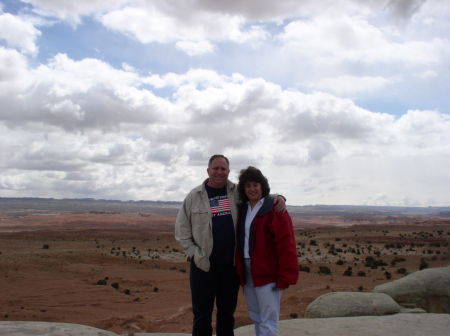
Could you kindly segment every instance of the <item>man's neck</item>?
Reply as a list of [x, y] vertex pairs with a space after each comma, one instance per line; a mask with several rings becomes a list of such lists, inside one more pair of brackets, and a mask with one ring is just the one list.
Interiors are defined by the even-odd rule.
[[216, 189], [221, 189], [225, 187], [227, 185], [225, 184], [219, 185], [211, 184], [209, 180], [208, 181], [206, 184], [208, 187]]

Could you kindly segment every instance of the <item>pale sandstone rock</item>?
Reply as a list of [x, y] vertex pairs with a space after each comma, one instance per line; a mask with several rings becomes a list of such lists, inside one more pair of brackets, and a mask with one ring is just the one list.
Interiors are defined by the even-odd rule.
[[438, 268], [430, 268], [415, 272], [397, 280], [376, 286], [373, 291], [377, 293], [384, 293], [390, 296], [401, 305], [409, 307], [414, 306], [425, 310], [430, 313], [450, 313], [450, 266]]
[[305, 318], [347, 317], [352, 316], [375, 316], [399, 313], [401, 308], [391, 297], [385, 294], [381, 293], [353, 292], [332, 292], [320, 296], [308, 305], [305, 312]]
[[34, 322], [8, 321], [0, 321], [0, 336], [117, 336], [117, 334], [100, 329], [83, 325], [67, 323]]
[[[421, 336], [425, 335], [436, 336], [448, 336], [450, 325], [450, 314], [396, 314], [387, 316], [367, 316], [312, 319], [296, 319], [280, 321], [279, 336], [307, 335], [312, 336], [386, 336]], [[10, 322], [0, 321], [0, 336], [7, 336], [119, 336], [114, 333], [82, 325], [63, 323], [39, 322]], [[235, 336], [254, 336], [254, 329], [253, 324], [235, 329]], [[134, 336], [188, 336], [191, 334], [167, 333], [135, 333]], [[125, 336], [130, 334], [122, 334]]]
[[[293, 336], [297, 335], [318, 336], [404, 336], [448, 336], [450, 328], [450, 315], [446, 314], [397, 314], [385, 316], [372, 316], [344, 317], [317, 319], [296, 319], [280, 321], [279, 332], [279, 336]], [[246, 326], [235, 329], [235, 336], [255, 336], [253, 326]]]

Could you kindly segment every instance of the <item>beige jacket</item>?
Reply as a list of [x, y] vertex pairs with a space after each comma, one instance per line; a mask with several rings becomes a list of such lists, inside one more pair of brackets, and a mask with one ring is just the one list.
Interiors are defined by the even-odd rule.
[[[193, 189], [186, 197], [178, 213], [175, 228], [175, 237], [185, 250], [186, 255], [194, 259], [196, 266], [206, 272], [210, 270], [210, 263], [209, 258], [212, 252], [213, 246], [212, 223], [211, 209], [207, 192], [205, 188], [206, 179], [203, 184]], [[239, 199], [237, 187], [234, 183], [227, 181], [227, 194], [229, 199], [233, 223], [236, 231], [238, 209], [237, 208], [237, 203]]]

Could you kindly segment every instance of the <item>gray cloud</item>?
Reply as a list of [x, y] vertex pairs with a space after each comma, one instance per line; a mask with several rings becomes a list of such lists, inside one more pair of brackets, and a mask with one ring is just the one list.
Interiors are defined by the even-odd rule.
[[412, 17], [415, 13], [419, 11], [422, 6], [428, 1], [426, 0], [389, 0], [386, 5], [386, 9], [392, 13], [392, 14], [401, 18], [408, 19]]
[[308, 148], [308, 153], [309, 159], [313, 162], [319, 162], [327, 156], [336, 151], [335, 150], [334, 146], [328, 141], [324, 140], [317, 139], [319, 140], [314, 140], [309, 143]]

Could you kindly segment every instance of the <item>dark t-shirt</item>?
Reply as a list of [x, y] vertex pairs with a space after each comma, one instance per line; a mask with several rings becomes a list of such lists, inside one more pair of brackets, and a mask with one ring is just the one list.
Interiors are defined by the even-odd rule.
[[212, 215], [213, 248], [213, 250], [210, 259], [211, 264], [226, 265], [233, 264], [234, 259], [235, 239], [235, 231], [231, 211], [230, 202], [226, 191], [226, 187], [217, 189], [210, 187], [205, 184], [206, 190], [208, 194]]

